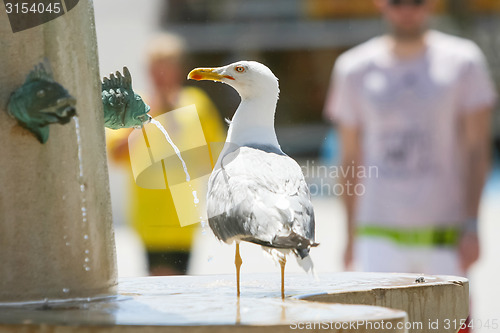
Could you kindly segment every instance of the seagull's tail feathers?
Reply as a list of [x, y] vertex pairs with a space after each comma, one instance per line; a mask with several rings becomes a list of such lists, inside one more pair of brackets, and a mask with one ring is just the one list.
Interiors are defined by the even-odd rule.
[[297, 262], [302, 269], [308, 273], [311, 273], [315, 280], [318, 280], [317, 276], [314, 269], [314, 265], [310, 255], [307, 254], [306, 256], [302, 257], [301, 258], [300, 253], [296, 258]]
[[[308, 272], [314, 269], [314, 265], [310, 255], [307, 254], [306, 256], [302, 257], [301, 255], [297, 256], [296, 257], [297, 262], [301, 268], [302, 268], [307, 272]], [[300, 249], [298, 252], [301, 251]]]
[[306, 239], [302, 238], [302, 242], [298, 244], [302, 245], [306, 242], [308, 243], [307, 247], [303, 247], [294, 249], [294, 253], [296, 254], [296, 259], [299, 266], [303, 268], [307, 273], [311, 272], [316, 279], [316, 275], [314, 271], [314, 265], [310, 255], [309, 256], [310, 248], [313, 247], [317, 247], [319, 244], [310, 239]]

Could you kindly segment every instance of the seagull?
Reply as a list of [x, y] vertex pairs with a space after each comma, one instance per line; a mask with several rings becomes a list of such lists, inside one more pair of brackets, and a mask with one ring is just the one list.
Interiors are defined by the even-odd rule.
[[269, 68], [262, 64], [254, 61], [240, 61], [223, 67], [213, 68], [197, 68], [188, 73], [188, 79], [199, 80], [209, 80], [228, 84], [240, 94], [241, 101], [230, 123], [225, 144], [208, 181], [207, 202], [207, 211], [209, 226], [218, 239], [228, 244], [236, 243], [235, 259], [238, 297], [240, 296], [240, 270], [242, 263], [239, 246], [242, 241], [260, 245], [281, 265], [281, 298], [285, 298], [284, 280], [286, 255], [293, 252], [296, 256], [298, 263], [307, 271], [312, 270], [313, 265], [309, 255], [310, 248], [319, 245], [314, 241], [315, 233], [315, 224], [313, 207], [310, 198], [310, 191], [305, 181], [300, 165], [282, 151], [277, 139], [274, 126], [275, 111], [279, 95], [278, 80]]

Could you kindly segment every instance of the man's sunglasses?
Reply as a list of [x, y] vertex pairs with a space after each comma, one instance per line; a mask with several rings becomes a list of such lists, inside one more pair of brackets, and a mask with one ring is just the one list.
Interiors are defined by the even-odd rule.
[[389, 5], [394, 6], [408, 5], [419, 6], [424, 5], [426, 2], [426, 0], [388, 0]]

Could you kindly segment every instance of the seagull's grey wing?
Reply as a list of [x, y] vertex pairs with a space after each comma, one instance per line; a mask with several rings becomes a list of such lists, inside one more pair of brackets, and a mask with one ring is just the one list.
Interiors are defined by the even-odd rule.
[[248, 147], [243, 147], [229, 154], [223, 160], [222, 167], [213, 171], [209, 181], [207, 201], [207, 210], [209, 218], [209, 225], [220, 240], [231, 243], [234, 239], [248, 241], [271, 247], [305, 250], [314, 245], [314, 215], [309, 190], [303, 176], [300, 166], [292, 159], [285, 155]]

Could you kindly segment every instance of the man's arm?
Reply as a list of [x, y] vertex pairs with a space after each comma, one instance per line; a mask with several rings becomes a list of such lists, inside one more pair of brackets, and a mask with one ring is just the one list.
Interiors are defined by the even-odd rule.
[[460, 260], [463, 271], [467, 271], [470, 267], [479, 257], [479, 242], [477, 232], [477, 220], [479, 212], [479, 206], [482, 192], [490, 169], [491, 149], [490, 145], [491, 133], [490, 125], [492, 109], [491, 107], [484, 107], [479, 110], [465, 114], [462, 119], [462, 126], [464, 133], [465, 165], [465, 184], [467, 221], [465, 223], [459, 249]]
[[[347, 220], [347, 244], [344, 255], [344, 264], [346, 269], [352, 268], [353, 256], [353, 249], [356, 227], [354, 219], [357, 199], [354, 192], [354, 189], [359, 180], [357, 176], [357, 169], [360, 164], [361, 153], [360, 136], [360, 131], [358, 127], [349, 127], [344, 125], [340, 125], [339, 128], [341, 143], [341, 165], [344, 177], [340, 178], [340, 182], [343, 186], [343, 192], [341, 197], [344, 202]], [[354, 172], [349, 168], [354, 168]]]

